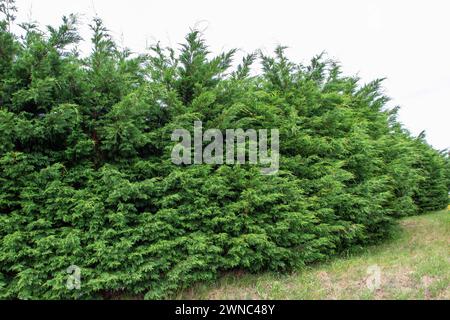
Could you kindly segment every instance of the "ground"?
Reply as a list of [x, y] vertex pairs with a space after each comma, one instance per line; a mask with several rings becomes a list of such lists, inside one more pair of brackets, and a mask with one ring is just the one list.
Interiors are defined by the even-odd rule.
[[311, 266], [288, 275], [283, 275], [270, 273], [255, 275], [233, 273], [225, 275], [212, 284], [197, 284], [190, 289], [179, 293], [173, 298], [178, 299], [278, 299], [282, 300], [299, 299], [450, 299], [450, 211], [443, 211], [402, 219], [398, 230], [392, 239], [380, 245], [369, 247], [360, 252], [344, 257], [336, 258], [322, 264]]

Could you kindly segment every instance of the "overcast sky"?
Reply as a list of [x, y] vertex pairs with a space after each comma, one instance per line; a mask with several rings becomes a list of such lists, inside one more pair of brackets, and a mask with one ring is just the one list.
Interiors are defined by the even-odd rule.
[[[100, 16], [118, 41], [133, 50], [143, 51], [147, 45], [159, 40], [165, 45], [177, 46], [183, 39], [190, 27], [205, 30], [205, 35], [213, 52], [234, 48], [242, 49], [242, 53], [262, 49], [269, 53], [277, 44], [289, 46], [288, 55], [298, 62], [306, 62], [313, 56], [325, 50], [330, 57], [340, 60], [346, 74], [358, 74], [364, 82], [383, 77], [387, 78], [384, 84], [387, 94], [393, 99], [391, 104], [401, 106], [400, 121], [415, 135], [426, 129], [428, 141], [438, 149], [450, 148], [450, 0], [426, 0], [421, 1], [405, 0], [338, 0], [289, 1], [285, 0], [232, 0], [222, 1], [200, 0], [145, 0], [57, 0], [16, 0], [20, 10], [18, 21], [36, 20], [42, 24], [58, 24], [62, 16], [71, 13], [82, 13], [82, 22], [87, 24], [94, 15]], [[87, 28], [82, 28], [82, 34], [85, 39], [91, 38]]]

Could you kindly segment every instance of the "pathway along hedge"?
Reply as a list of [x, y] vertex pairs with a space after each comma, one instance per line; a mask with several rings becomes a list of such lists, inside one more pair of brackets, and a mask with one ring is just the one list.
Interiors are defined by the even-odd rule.
[[[196, 282], [215, 279], [219, 272], [238, 269], [253, 272], [267, 270], [288, 271], [352, 248], [373, 243], [387, 237], [397, 217], [445, 207], [448, 203], [449, 177], [449, 155], [433, 150], [422, 136], [412, 137], [396, 120], [396, 110], [385, 111], [388, 98], [382, 94], [379, 79], [363, 86], [357, 78], [342, 75], [338, 63], [317, 55], [308, 65], [296, 64], [286, 58], [282, 46], [273, 55], [251, 54], [236, 68], [231, 67], [235, 50], [212, 57], [199, 31], [191, 31], [179, 49], [162, 48], [156, 44], [146, 55], [136, 55], [118, 47], [99, 18], [92, 22], [92, 53], [86, 58], [79, 57], [75, 44], [80, 41], [75, 16], [68, 16], [58, 28], [48, 27], [44, 33], [36, 25], [23, 25], [24, 35], [20, 37], [8, 31], [12, 18], [0, 22], [0, 297], [25, 299], [96, 298], [120, 294], [141, 295], [147, 298], [163, 298]], [[280, 128], [281, 164], [279, 175], [263, 177], [256, 166], [173, 165], [170, 160], [171, 148], [170, 133], [176, 128], [191, 128], [195, 120], [203, 121], [204, 128]], [[67, 268], [72, 265], [81, 267], [81, 290], [67, 290]], [[254, 62], [261, 64], [260, 72], [253, 76], [249, 70]]]

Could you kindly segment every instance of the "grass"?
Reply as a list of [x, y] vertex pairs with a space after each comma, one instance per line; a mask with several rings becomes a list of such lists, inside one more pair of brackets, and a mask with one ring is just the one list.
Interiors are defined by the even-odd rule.
[[[173, 298], [178, 299], [276, 299], [284, 300], [303, 299], [450, 299], [450, 216], [448, 210], [414, 217], [409, 217], [401, 220], [399, 229], [393, 239], [380, 245], [366, 248], [362, 252], [342, 258], [337, 258], [325, 263], [312, 266], [288, 275], [269, 273], [257, 275], [229, 273], [213, 283], [200, 283], [189, 289], [179, 293]], [[378, 288], [370, 289], [367, 285], [367, 281], [371, 278], [370, 267], [380, 269], [380, 281]]]

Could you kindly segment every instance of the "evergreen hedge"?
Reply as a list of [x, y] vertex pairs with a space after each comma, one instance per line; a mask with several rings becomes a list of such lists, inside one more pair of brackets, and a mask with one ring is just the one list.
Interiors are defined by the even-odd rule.
[[[147, 54], [137, 55], [117, 46], [100, 19], [94, 19], [92, 26], [92, 51], [88, 57], [81, 57], [75, 46], [80, 40], [75, 16], [66, 17], [58, 28], [48, 27], [44, 32], [36, 25], [23, 23], [24, 35], [18, 36], [9, 31], [12, 15], [0, 22], [0, 297], [26, 299], [99, 298], [114, 294], [142, 295], [149, 299], [163, 298], [196, 282], [215, 279], [220, 272], [238, 269], [256, 273], [265, 270], [288, 271], [358, 246], [370, 244], [387, 237], [397, 217], [447, 207], [450, 176], [448, 155], [431, 149], [422, 135], [414, 138], [396, 120], [396, 109], [388, 110], [380, 79], [363, 86], [357, 77], [344, 76], [338, 64], [319, 54], [307, 65], [292, 63], [279, 46], [271, 57], [260, 53], [247, 56], [238, 67], [232, 68], [235, 49], [212, 57], [200, 33], [192, 30], [179, 50], [154, 45]], [[206, 165], [176, 166], [169, 160], [172, 148], [171, 133], [176, 128], [191, 128], [195, 120], [201, 120], [205, 129], [259, 128], [280, 130], [280, 172], [276, 175], [262, 176], [258, 167], [247, 165]], [[67, 269], [71, 264], [81, 267], [81, 290], [66, 289]], [[261, 69], [255, 76], [251, 71], [252, 63], [260, 63]]]

